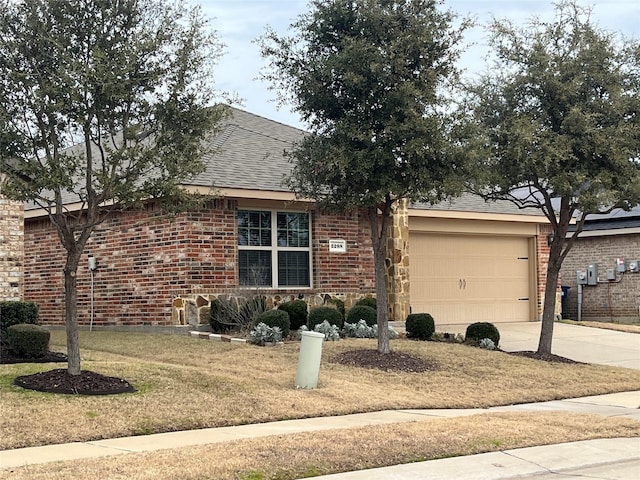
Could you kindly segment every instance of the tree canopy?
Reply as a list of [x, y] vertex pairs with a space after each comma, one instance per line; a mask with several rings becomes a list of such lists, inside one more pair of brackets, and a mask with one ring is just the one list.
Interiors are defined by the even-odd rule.
[[81, 254], [94, 229], [116, 208], [127, 208], [157, 197], [171, 205], [184, 196], [179, 183], [203, 170], [203, 140], [214, 128], [222, 113], [221, 108], [213, 108], [215, 96], [211, 79], [213, 62], [221, 54], [221, 46], [199, 9], [160, 0], [0, 0], [0, 170], [6, 177], [2, 193], [15, 199], [31, 201], [46, 211], [67, 253], [65, 268], [65, 296], [70, 374], [79, 374], [80, 364], [77, 336], [77, 316], [75, 275]]
[[[386, 230], [392, 206], [400, 199], [435, 201], [460, 190], [462, 183], [462, 156], [457, 156], [450, 140], [459, 123], [448, 113], [449, 91], [458, 74], [455, 63], [458, 55], [462, 32], [467, 25], [464, 21], [457, 29], [453, 27], [454, 15], [438, 8], [440, 2], [425, 0], [315, 0], [310, 3], [310, 10], [291, 25], [292, 35], [281, 37], [269, 30], [260, 40], [262, 53], [271, 63], [263, 75], [279, 93], [282, 101], [289, 102], [309, 125], [311, 134], [288, 153], [295, 167], [289, 183], [301, 197], [314, 199], [320, 208], [341, 211], [365, 209], [371, 222], [376, 268], [379, 331], [381, 336], [387, 335], [386, 321], [387, 309], [384, 269]], [[379, 350], [388, 352], [388, 339], [379, 338]]]
[[[471, 188], [488, 199], [506, 199], [523, 208], [531, 207], [543, 210], [553, 229], [539, 353], [550, 353], [558, 276], [562, 263], [582, 229], [587, 214], [607, 212], [617, 208], [628, 209], [640, 203], [640, 43], [618, 37], [592, 23], [588, 10], [571, 1], [564, 0], [557, 5], [555, 20], [549, 23], [534, 18], [525, 27], [518, 27], [505, 20], [496, 20], [490, 25], [491, 45], [494, 49], [494, 63], [487, 74], [472, 86], [470, 100], [471, 114], [476, 128], [468, 141], [478, 170]], [[568, 236], [569, 225], [576, 222], [574, 233]]]

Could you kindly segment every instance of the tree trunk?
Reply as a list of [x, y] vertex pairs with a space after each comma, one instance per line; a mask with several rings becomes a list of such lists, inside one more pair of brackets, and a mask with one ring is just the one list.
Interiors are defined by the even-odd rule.
[[369, 218], [371, 230], [371, 236], [374, 255], [374, 263], [376, 287], [377, 320], [378, 332], [378, 345], [377, 349], [379, 353], [386, 354], [390, 353], [390, 341], [388, 323], [388, 310], [386, 266], [386, 230], [388, 223], [388, 213], [383, 212], [380, 226], [378, 223], [378, 217], [377, 208], [369, 208]]
[[551, 354], [555, 314], [557, 285], [561, 266], [560, 258], [562, 250], [562, 240], [557, 239], [552, 243], [549, 255], [549, 260], [546, 277], [545, 295], [541, 327], [541, 331], [537, 353], [540, 354]]
[[78, 335], [77, 285], [77, 271], [80, 255], [73, 252], [67, 252], [67, 261], [64, 269], [65, 289], [65, 319], [67, 339], [68, 373], [71, 375], [80, 375], [81, 370], [81, 366]]

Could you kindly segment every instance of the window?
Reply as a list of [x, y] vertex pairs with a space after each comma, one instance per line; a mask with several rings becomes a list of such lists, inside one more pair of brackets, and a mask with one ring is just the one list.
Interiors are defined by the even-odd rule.
[[244, 286], [259, 286], [277, 288], [310, 287], [311, 270], [310, 239], [310, 228], [309, 215], [305, 213], [239, 210], [238, 215], [238, 260], [240, 284]]

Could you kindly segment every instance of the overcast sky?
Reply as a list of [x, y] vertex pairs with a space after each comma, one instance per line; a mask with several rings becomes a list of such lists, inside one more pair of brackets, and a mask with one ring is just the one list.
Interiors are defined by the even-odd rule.
[[[268, 90], [269, 85], [257, 79], [260, 69], [266, 64], [261, 58], [254, 40], [262, 34], [267, 24], [281, 35], [286, 34], [288, 27], [296, 17], [307, 10], [308, 0], [187, 0], [193, 4], [200, 4], [216, 30], [221, 41], [226, 45], [225, 54], [220, 60], [216, 69], [216, 87], [220, 90], [236, 93], [242, 100], [241, 109], [290, 125], [303, 128], [298, 116], [285, 106], [279, 108], [275, 102], [275, 92]], [[480, 25], [487, 24], [492, 18], [507, 19], [523, 24], [534, 15], [544, 19], [553, 19], [554, 6], [552, 0], [445, 0], [444, 6], [463, 16], [474, 16]], [[602, 28], [638, 39], [640, 35], [640, 0], [584, 0], [582, 4], [593, 8], [592, 17]], [[468, 32], [465, 41], [477, 45], [468, 50], [461, 60], [461, 66], [471, 74], [484, 68], [483, 57], [487, 50], [484, 40], [485, 34], [481, 26]]]

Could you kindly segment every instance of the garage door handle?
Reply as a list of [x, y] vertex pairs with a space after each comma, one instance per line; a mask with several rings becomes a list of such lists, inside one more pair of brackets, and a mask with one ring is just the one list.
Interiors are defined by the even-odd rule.
[[518, 298], [519, 301], [527, 301], [530, 299], [527, 297], [525, 298]]

